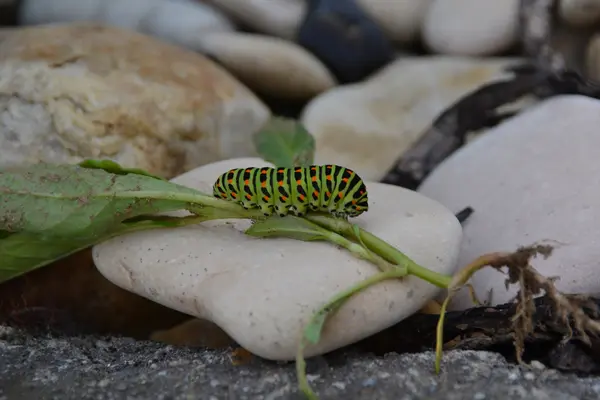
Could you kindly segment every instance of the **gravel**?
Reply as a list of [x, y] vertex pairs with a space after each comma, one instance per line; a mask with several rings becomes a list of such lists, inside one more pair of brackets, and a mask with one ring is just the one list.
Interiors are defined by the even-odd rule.
[[[0, 326], [0, 400], [93, 399], [169, 399], [220, 400], [265, 399], [303, 399], [297, 389], [294, 364], [270, 362], [257, 359], [243, 365], [233, 365], [230, 350], [219, 351], [177, 347], [125, 338], [83, 336], [79, 337], [35, 337]], [[396, 400], [421, 399], [474, 399], [596, 399], [600, 397], [600, 377], [582, 378], [548, 369], [535, 361], [529, 369], [509, 364], [497, 353], [470, 351], [454, 351], [445, 353], [440, 376], [433, 373], [434, 354], [430, 352], [414, 354], [389, 354], [384, 357], [341, 351], [326, 357], [319, 357], [309, 360], [309, 381], [321, 399], [392, 399]]]

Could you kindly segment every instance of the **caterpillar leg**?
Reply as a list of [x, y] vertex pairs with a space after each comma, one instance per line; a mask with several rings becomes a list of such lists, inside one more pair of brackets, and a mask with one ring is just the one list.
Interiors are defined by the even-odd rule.
[[273, 204], [268, 202], [263, 202], [258, 205], [258, 208], [262, 211], [265, 216], [269, 216], [273, 214], [274, 210], [273, 209]]

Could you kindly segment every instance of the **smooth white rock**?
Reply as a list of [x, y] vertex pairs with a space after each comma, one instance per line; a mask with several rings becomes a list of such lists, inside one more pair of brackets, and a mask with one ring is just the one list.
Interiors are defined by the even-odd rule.
[[423, 25], [423, 41], [432, 52], [443, 54], [471, 56], [484, 56], [498, 54], [508, 49], [515, 44], [518, 38], [519, 10], [519, 0], [435, 0], [428, 8]]
[[209, 32], [227, 32], [235, 30], [234, 24], [222, 13], [209, 5], [198, 2], [185, 0], [53, 0], [24, 0], [19, 15], [19, 21], [24, 25], [31, 25], [85, 21], [93, 21], [132, 30], [157, 37], [192, 50], [197, 50], [198, 40]]
[[[216, 32], [231, 32], [235, 30], [235, 26], [226, 16], [216, 9], [208, 5], [198, 2], [191, 2], [179, 0], [163, 0], [142, 17], [142, 21], [140, 27], [142, 31], [183, 47], [194, 50], [198, 50], [200, 41], [203, 36]], [[112, 20], [107, 17], [118, 18], [116, 10], [112, 10], [111, 14], [106, 15], [105, 22], [112, 24]], [[120, 1], [121, 6], [116, 8], [124, 8], [125, 2]], [[120, 0], [114, 0], [117, 4]]]
[[[220, 220], [183, 228], [142, 232], [118, 237], [95, 246], [93, 250], [95, 264], [103, 275], [118, 286], [169, 307], [214, 322], [246, 349], [261, 357], [276, 360], [290, 360], [294, 358], [301, 331], [314, 311], [335, 294], [377, 272], [376, 267], [326, 242], [306, 242], [283, 238], [253, 238], [242, 233], [251, 223], [246, 220]], [[353, 221], [399, 249], [421, 265], [444, 274], [453, 274], [460, 243], [462, 228], [452, 213], [437, 203], [415, 192], [394, 186], [366, 181], [371, 208]], [[352, 343], [377, 332], [415, 313], [441, 290], [426, 281], [411, 276], [402, 281], [397, 280], [384, 282], [354, 297], [327, 322], [320, 344], [307, 347], [307, 356], [321, 354]], [[257, 158], [227, 160], [206, 165], [173, 179], [177, 183], [210, 193], [213, 182], [222, 173], [231, 168], [271, 165]]]
[[235, 20], [240, 22], [261, 33], [279, 37], [289, 40], [293, 40], [296, 36], [297, 30], [306, 12], [307, 6], [305, 0], [203, 0], [204, 3], [211, 4], [225, 13]]
[[350, 166], [365, 179], [378, 181], [401, 155], [421, 136], [439, 114], [457, 100], [485, 83], [496, 79], [511, 76], [501, 71], [508, 65], [520, 61], [515, 58], [478, 59], [444, 56], [406, 57], [398, 59], [364, 82], [339, 86], [316, 97], [306, 106], [301, 115], [301, 121], [316, 140], [315, 162], [319, 164], [331, 163]]
[[[546, 241], [551, 245], [558, 241], [558, 247], [549, 259], [537, 258], [531, 264], [544, 276], [559, 276], [556, 286], [564, 292], [600, 293], [600, 210], [597, 205], [600, 198], [600, 160], [598, 156], [600, 115], [600, 101], [582, 96], [561, 96], [547, 100], [530, 110], [490, 130], [483, 136], [455, 153], [439, 166], [419, 188], [419, 192], [437, 200], [451, 209], [472, 206], [475, 212], [464, 225], [464, 237], [458, 264], [461, 268], [482, 254], [499, 251], [514, 251], [520, 246]], [[488, 290], [493, 289], [492, 304], [504, 303], [513, 298], [517, 289], [513, 284], [508, 292], [504, 285], [505, 275], [487, 268], [475, 274], [472, 280], [478, 297], [483, 301], [488, 299]], [[466, 290], [462, 290], [453, 303], [452, 310], [471, 307]]]
[[427, 10], [432, 0], [396, 0], [392, 1], [386, 0], [357, 0], [357, 2], [371, 18], [373, 18], [393, 41], [404, 44], [409, 44], [419, 39], [424, 18]]
[[302, 47], [292, 42], [282, 39], [259, 34], [239, 33], [219, 33], [207, 35], [200, 39], [200, 52], [215, 58], [230, 72], [243, 83], [256, 92], [280, 98], [298, 99], [302, 100], [311, 98], [335, 86], [336, 82], [335, 78], [321, 61]]
[[600, 0], [560, 0], [558, 3], [558, 14], [561, 20], [574, 27], [590, 27], [596, 24], [600, 19]]

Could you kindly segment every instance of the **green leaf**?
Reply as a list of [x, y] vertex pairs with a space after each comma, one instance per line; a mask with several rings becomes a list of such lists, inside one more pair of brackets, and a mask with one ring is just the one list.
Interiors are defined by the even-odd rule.
[[284, 167], [305, 166], [313, 164], [315, 148], [315, 141], [312, 135], [296, 120], [278, 117], [274, 117], [268, 123], [265, 128], [257, 133], [254, 137], [254, 143], [257, 151], [263, 159], [279, 167]]
[[0, 283], [36, 269], [93, 245], [116, 236], [137, 231], [152, 229], [170, 228], [203, 222], [206, 218], [194, 216], [184, 217], [174, 217], [158, 216], [145, 218], [137, 217], [135, 221], [126, 221], [111, 231], [95, 237], [64, 237], [25, 232], [9, 234], [4, 236], [0, 236]]
[[211, 209], [207, 209], [204, 215], [187, 218], [160, 216], [151, 217], [147, 214], [188, 209], [192, 200], [208, 199], [213, 202], [217, 200], [193, 189], [144, 175], [129, 173], [125, 175], [110, 173], [102, 169], [90, 169], [75, 165], [57, 165], [38, 164], [0, 172], [0, 282], [35, 269], [113, 236], [134, 230], [176, 226], [183, 224], [211, 219]]
[[257, 221], [249, 228], [245, 232], [247, 235], [255, 237], [285, 237], [305, 241], [325, 240], [329, 238], [330, 232], [305, 219], [291, 215], [283, 217], [273, 215], [265, 219]]
[[199, 195], [203, 194], [190, 188], [138, 174], [118, 175], [98, 169], [89, 169], [74, 165], [56, 165], [38, 164], [0, 173], [0, 230], [11, 232], [43, 233], [61, 237], [78, 236], [92, 237], [103, 234], [122, 221], [139, 215], [170, 211], [186, 208], [187, 202], [177, 197], [182, 193]]
[[151, 174], [148, 172], [141, 169], [135, 168], [125, 168], [115, 162], [111, 160], [102, 160], [88, 159], [79, 163], [78, 165], [84, 168], [97, 169], [101, 169], [108, 172], [121, 175], [134, 174], [142, 175], [151, 177], [156, 179], [165, 180], [164, 178]]

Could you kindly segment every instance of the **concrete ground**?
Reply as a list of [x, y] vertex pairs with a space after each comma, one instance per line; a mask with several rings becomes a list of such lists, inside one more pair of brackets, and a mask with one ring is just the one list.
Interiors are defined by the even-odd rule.
[[[125, 338], [95, 337], [59, 338], [28, 336], [0, 325], [0, 400], [55, 400], [116, 399], [130, 400], [147, 399], [182, 400], [303, 399], [297, 389], [294, 364], [269, 362], [257, 359], [240, 367], [231, 363], [231, 351], [210, 351], [188, 348], [178, 348], [158, 343], [137, 341]], [[600, 399], [600, 378], [580, 378], [548, 369], [535, 361], [530, 369], [510, 365], [499, 355], [487, 352], [457, 351], [445, 353], [442, 372], [438, 377], [433, 373], [434, 355], [430, 352], [404, 355], [392, 354], [382, 357], [341, 351], [329, 356], [312, 359], [309, 363], [309, 380], [321, 399], [368, 400], [449, 399], [491, 399]]]

